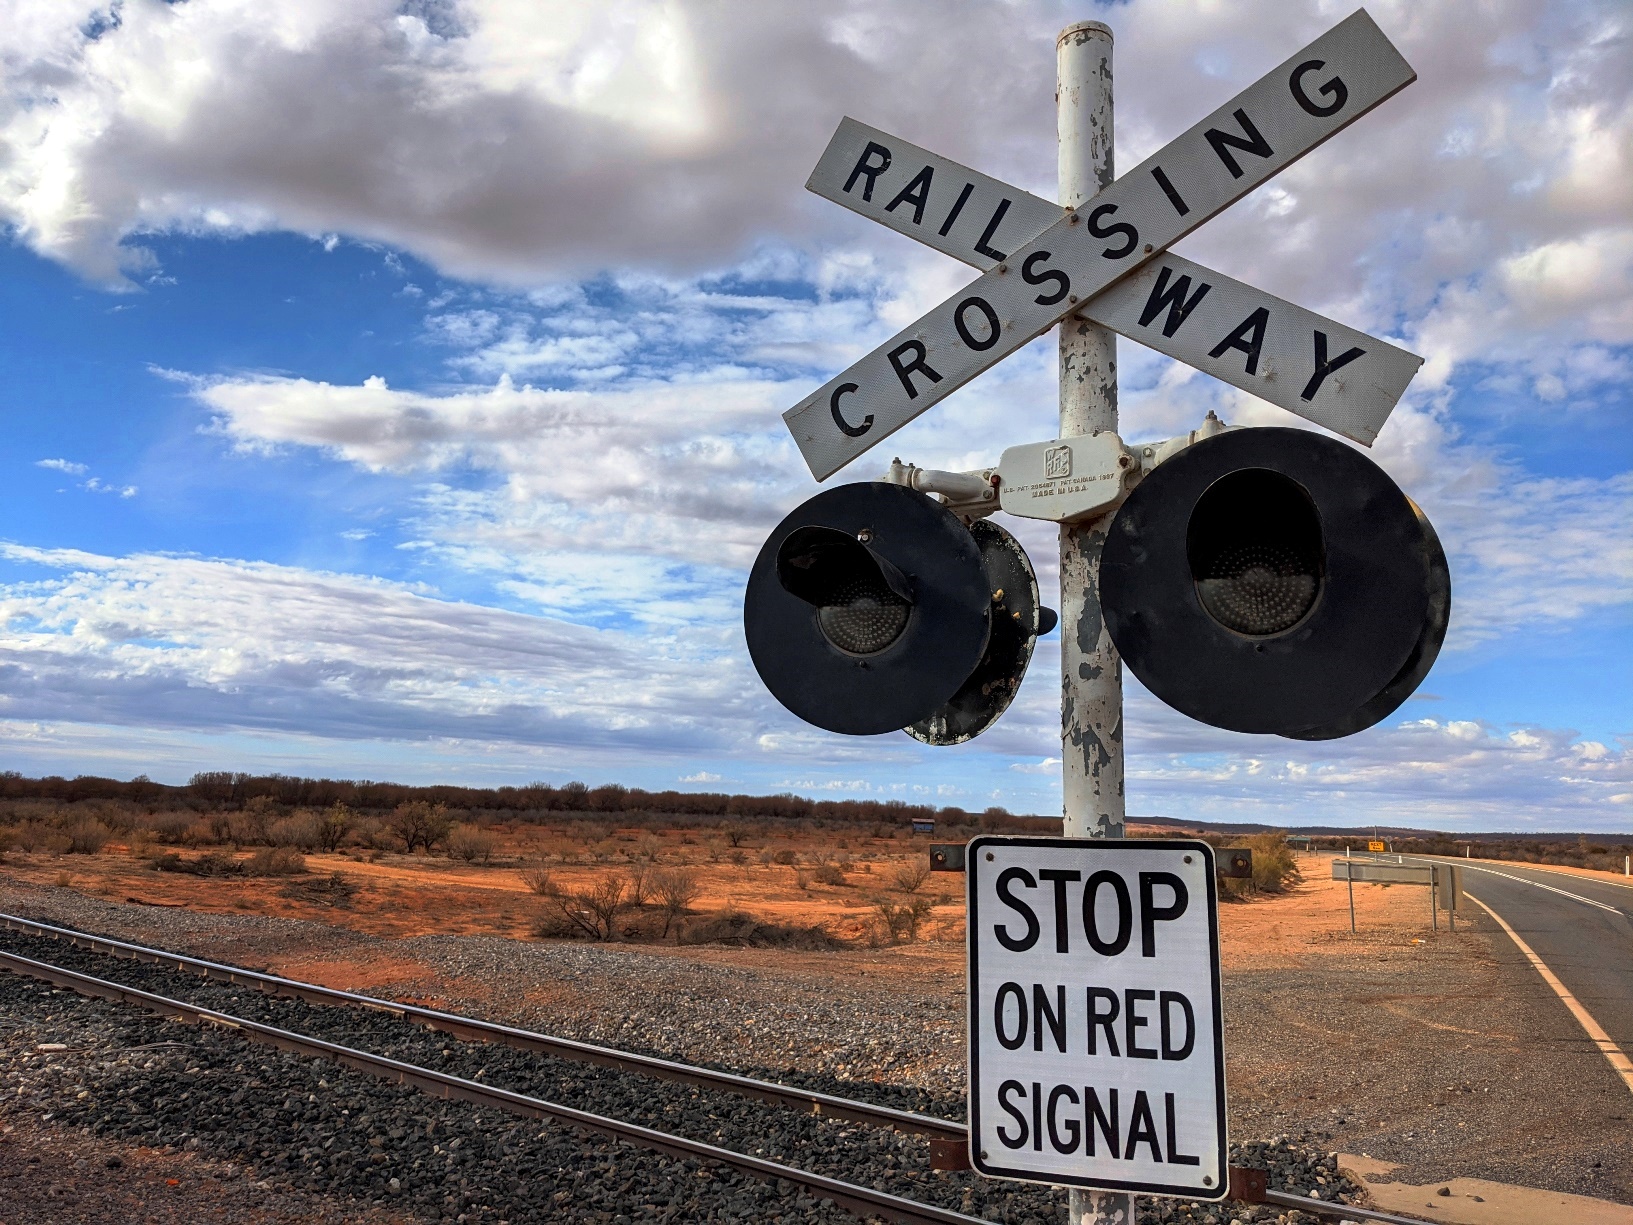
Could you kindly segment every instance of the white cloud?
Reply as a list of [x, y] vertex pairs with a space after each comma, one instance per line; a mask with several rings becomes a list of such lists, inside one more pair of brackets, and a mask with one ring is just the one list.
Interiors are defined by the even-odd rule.
[[[696, 270], [734, 261], [767, 235], [848, 239], [885, 252], [901, 244], [798, 190], [839, 115], [849, 112], [1045, 193], [1053, 176], [1052, 45], [1059, 10], [1041, 1], [1000, 6], [863, 0], [808, 7], [625, 0], [615, 5], [477, 0], [408, 16], [391, 0], [317, 0], [273, 13], [246, 0], [123, 4], [114, 22], [90, 20], [95, 7], [9, 2], [0, 79], [0, 138], [11, 152], [0, 176], [0, 212], [29, 247], [107, 282], [152, 261], [135, 246], [146, 232], [289, 229], [332, 240], [340, 232], [411, 250], [456, 275], [531, 285], [615, 267]], [[1424, 380], [1440, 384], [1464, 361], [1546, 366], [1583, 344], [1633, 341], [1626, 285], [1633, 268], [1633, 43], [1624, 6], [1590, 0], [1491, 0], [1472, 23], [1460, 7], [1385, 0], [1373, 13], [1420, 73], [1419, 82], [1190, 240], [1228, 271], [1363, 326], [1404, 331], [1429, 359]], [[1128, 167], [1333, 22], [1330, 5], [1140, 1], [1117, 8], [1119, 162]], [[541, 343], [498, 333], [480, 371], [523, 375], [567, 364], [617, 364], [628, 338], [558, 336]]]
[[746, 665], [709, 637], [642, 638], [436, 598], [431, 592], [384, 581], [256, 563], [156, 555], [119, 558], [3, 545], [0, 558], [53, 572], [55, 577], [0, 586], [0, 653], [6, 677], [0, 717], [23, 720], [64, 720], [95, 711], [99, 721], [149, 727], [271, 729], [344, 739], [454, 737], [499, 742], [610, 745], [656, 753], [733, 745], [757, 732], [768, 702], [747, 684]]
[[721, 781], [721, 774], [700, 770], [693, 773], [679, 776], [678, 781], [684, 783], [713, 783]]
[[1062, 762], [1059, 757], [1046, 757], [1034, 762], [1016, 762], [1009, 765], [1010, 770], [1021, 773], [1045, 775], [1056, 773], [1060, 769]]
[[49, 458], [36, 461], [36, 466], [45, 469], [55, 470], [70, 475], [84, 475], [88, 470], [86, 465], [79, 463], [59, 458]]

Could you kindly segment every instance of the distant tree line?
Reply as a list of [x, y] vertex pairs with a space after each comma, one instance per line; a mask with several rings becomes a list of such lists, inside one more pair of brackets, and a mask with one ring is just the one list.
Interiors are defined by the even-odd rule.
[[150, 809], [190, 810], [202, 813], [243, 810], [257, 801], [289, 808], [326, 809], [339, 804], [357, 812], [391, 812], [405, 804], [420, 803], [497, 819], [548, 814], [714, 818], [904, 824], [916, 819], [934, 819], [944, 826], [1003, 830], [1058, 828], [1059, 819], [1017, 816], [996, 805], [979, 812], [892, 800], [814, 800], [788, 793], [765, 796], [668, 790], [655, 792], [613, 784], [591, 787], [581, 782], [481, 788], [440, 785], [417, 787], [397, 783], [219, 771], [195, 773], [186, 785], [170, 786], [140, 775], [129, 781], [93, 776], [28, 778], [15, 771], [0, 772], [0, 801], [39, 800], [70, 804], [93, 800], [119, 801]]

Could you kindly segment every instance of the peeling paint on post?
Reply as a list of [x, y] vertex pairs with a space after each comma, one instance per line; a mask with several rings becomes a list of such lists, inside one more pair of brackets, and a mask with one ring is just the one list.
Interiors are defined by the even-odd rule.
[[[1123, 833], [1124, 797], [1121, 663], [1103, 622], [1098, 592], [1098, 567], [1110, 515], [1061, 527], [1060, 537], [1064, 832], [1069, 836], [1119, 837]], [[1112, 34], [1105, 24], [1089, 21], [1069, 25], [1057, 38], [1057, 108], [1060, 204], [1075, 209], [1113, 181]], [[1118, 429], [1115, 333], [1074, 314], [1059, 329], [1061, 438]]]
[[[1124, 771], [1121, 662], [1104, 624], [1098, 592], [1098, 568], [1110, 515], [1060, 528], [1063, 809], [1066, 837], [1122, 837], [1124, 829]], [[1087, 20], [1067, 26], [1057, 38], [1057, 106], [1059, 203], [1074, 209], [1113, 182], [1112, 31], [1104, 24]], [[1074, 314], [1061, 322], [1059, 339], [1060, 437], [1065, 438], [1117, 430], [1116, 334]], [[1133, 1199], [1128, 1194], [1074, 1190], [1070, 1194], [1070, 1225], [1133, 1225]]]

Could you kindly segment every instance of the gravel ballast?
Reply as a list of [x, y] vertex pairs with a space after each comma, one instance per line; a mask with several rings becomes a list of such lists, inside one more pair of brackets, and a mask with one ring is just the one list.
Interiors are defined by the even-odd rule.
[[[928, 1170], [928, 1145], [916, 1137], [775, 1109], [744, 1099], [489, 1044], [466, 1044], [379, 1012], [311, 1006], [157, 966], [106, 957], [57, 941], [4, 933], [0, 940], [11, 951], [164, 995], [584, 1109], [618, 1117], [996, 1220], [1020, 1222], [1060, 1220], [1065, 1196], [1052, 1189]], [[431, 1152], [432, 1173], [399, 1175], [399, 1185], [382, 1188], [373, 1154], [369, 1164], [318, 1162], [305, 1150], [274, 1149], [247, 1157], [230, 1146], [226, 1152], [271, 1164], [274, 1171], [313, 1177], [314, 1169], [331, 1176], [323, 1188], [344, 1193], [360, 1175], [370, 1199], [410, 1197], [417, 1212], [445, 1206], [425, 1201], [443, 1187], [441, 1152]], [[1235, 1146], [1233, 1162], [1270, 1169], [1272, 1185], [1326, 1199], [1360, 1190], [1338, 1173], [1334, 1156], [1279, 1136], [1272, 1143]], [[1147, 1221], [1299, 1220], [1273, 1208], [1213, 1207], [1144, 1199], [1140, 1219]], [[57, 1116], [108, 1133], [141, 1139], [161, 1120], [162, 1110], [101, 1112], [81, 1100]], [[951, 1117], [962, 1113], [962, 1101], [950, 1095], [852, 1083], [837, 1086], [853, 1095]], [[490, 1199], [514, 1197], [523, 1185], [503, 1170], [511, 1155], [501, 1146], [493, 1174], [481, 1184]], [[262, 1081], [275, 1061], [287, 1076], [304, 1062], [269, 1051], [251, 1057]], [[413, 1092], [392, 1087], [396, 1113], [424, 1114], [433, 1107]], [[501, 1205], [473, 1206], [512, 1219], [567, 1219], [553, 1202], [541, 1218]], [[488, 1128], [459, 1144], [477, 1160], [493, 1143]], [[308, 1120], [332, 1112], [309, 1087], [300, 1118]], [[440, 1124], [478, 1108], [438, 1102]], [[423, 1127], [390, 1129], [412, 1134], [426, 1149], [434, 1132]], [[508, 1144], [537, 1124], [519, 1124], [506, 1118]], [[241, 1108], [262, 1086], [230, 1088]], [[619, 1204], [632, 1220], [665, 1218], [640, 1215], [646, 1204]], [[612, 1148], [604, 1140], [582, 1140], [584, 1151]], [[622, 1178], [625, 1163], [621, 1157], [603, 1174]], [[538, 1143], [565, 1130], [547, 1127], [533, 1136]], [[333, 1068], [327, 1077], [332, 1084], [352, 1075]], [[474, 1208], [462, 1197], [457, 1203], [467, 1213]], [[357, 1129], [350, 1120], [335, 1135]]]

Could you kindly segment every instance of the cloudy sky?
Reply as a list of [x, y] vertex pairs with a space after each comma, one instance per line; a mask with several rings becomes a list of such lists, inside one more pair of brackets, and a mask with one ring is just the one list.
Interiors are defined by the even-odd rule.
[[[1046, 196], [1054, 196], [1053, 34], [1068, 21], [1096, 16], [1116, 30], [1118, 165], [1130, 167], [1351, 11], [1321, 0], [1051, 2], [570, 0], [0, 1], [0, 507], [0, 756], [6, 769], [182, 780], [199, 768], [494, 784], [537, 779], [902, 799], [1058, 812], [1058, 648], [1045, 639], [1017, 705], [991, 733], [956, 750], [819, 733], [786, 714], [761, 688], [742, 646], [744, 572], [771, 525], [815, 490], [779, 413], [972, 277], [970, 271], [802, 190], [835, 124], [846, 113]], [[1452, 560], [1456, 608], [1446, 649], [1419, 694], [1377, 729], [1317, 746], [1201, 728], [1128, 687], [1129, 812], [1224, 819], [1481, 828], [1633, 829], [1633, 443], [1633, 14], [1617, 0], [1384, 0], [1368, 10], [1420, 74], [1418, 82], [1178, 245], [1183, 254], [1422, 354], [1428, 361], [1371, 451], [1435, 521]], [[1056, 432], [1052, 337], [1033, 343], [834, 479], [871, 479], [893, 453], [926, 466], [969, 467]], [[1285, 413], [1120, 340], [1123, 436], [1144, 441], [1191, 429], [1210, 408], [1234, 424], [1293, 424]], [[1047, 590], [1056, 583], [1050, 527], [1020, 524]]]

